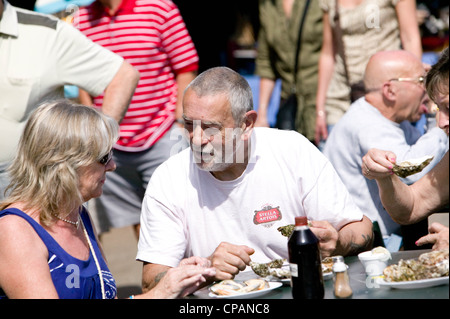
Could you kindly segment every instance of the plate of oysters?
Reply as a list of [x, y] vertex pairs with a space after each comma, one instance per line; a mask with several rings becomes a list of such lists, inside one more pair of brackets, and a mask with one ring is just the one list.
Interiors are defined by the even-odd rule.
[[[264, 265], [265, 264], [249, 263], [255, 273], [262, 277], [270, 276], [269, 279], [272, 280], [280, 280], [289, 283], [290, 281], [290, 275], [289, 266], [284, 262], [287, 260], [282, 260], [281, 266], [280, 263], [281, 260], [273, 260], [273, 261]], [[327, 257], [322, 260], [322, 271], [323, 279], [326, 280], [331, 279], [333, 275], [332, 272], [332, 268], [333, 262], [331, 257]], [[290, 237], [295, 228], [295, 224], [290, 224], [276, 228], [280, 233], [280, 234], [288, 238]], [[308, 226], [312, 226], [310, 221], [308, 219]], [[279, 267], [282, 270], [278, 270]]]
[[413, 289], [431, 287], [440, 285], [449, 284], [449, 249], [445, 250], [440, 250], [423, 253], [416, 259], [401, 260], [396, 264], [391, 265], [385, 268], [383, 272], [384, 277], [376, 281], [381, 286], [399, 289]]
[[[275, 281], [275, 282], [279, 281], [285, 284], [290, 284], [290, 278], [291, 276], [289, 266], [286, 261], [286, 259], [275, 259], [267, 263], [250, 262], [250, 266], [255, 274], [262, 277], [271, 282]], [[327, 257], [322, 260], [322, 271], [323, 279], [326, 280], [332, 278], [332, 268], [333, 262], [331, 257]]]
[[270, 282], [264, 279], [250, 279], [245, 281], [231, 280], [224, 280], [217, 283], [213, 285], [209, 288], [209, 297], [216, 298], [241, 299], [244, 298], [255, 298], [270, 292], [271, 291], [282, 286], [282, 282]]

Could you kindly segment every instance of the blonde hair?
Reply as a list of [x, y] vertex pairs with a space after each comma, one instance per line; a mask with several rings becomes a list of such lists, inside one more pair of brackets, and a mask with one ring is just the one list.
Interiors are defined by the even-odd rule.
[[25, 209], [37, 209], [40, 213], [40, 221], [46, 225], [50, 225], [54, 220], [54, 214], [61, 212], [69, 212], [82, 204], [83, 200], [78, 188], [78, 169], [89, 165], [100, 159], [109, 152], [117, 140], [119, 128], [116, 121], [91, 107], [75, 104], [67, 100], [60, 100], [44, 103], [33, 112], [26, 125], [21, 137], [15, 159], [9, 169], [11, 181], [5, 192], [11, 192], [6, 199], [0, 204], [0, 210], [17, 202], [25, 203]]

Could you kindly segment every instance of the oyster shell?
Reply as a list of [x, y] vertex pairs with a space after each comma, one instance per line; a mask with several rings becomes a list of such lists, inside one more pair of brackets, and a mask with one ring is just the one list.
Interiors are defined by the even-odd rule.
[[389, 282], [405, 281], [409, 281], [442, 277], [449, 275], [449, 249], [444, 250], [434, 251], [427, 253], [421, 254], [418, 259], [401, 260], [396, 264], [386, 267], [384, 271], [385, 280]]
[[434, 156], [425, 156], [423, 157], [409, 160], [401, 162], [397, 164], [394, 164], [393, 168], [393, 172], [398, 176], [403, 178], [420, 172], [433, 160]]
[[251, 279], [240, 283], [233, 280], [224, 280], [218, 283], [211, 286], [210, 289], [211, 292], [217, 295], [225, 296], [236, 295], [253, 291], [263, 290], [261, 289], [269, 288], [269, 284], [266, 280], [260, 279]]
[[268, 277], [266, 276], [273, 275], [274, 277], [281, 278], [287, 278], [285, 277], [279, 277], [276, 275], [280, 272], [274, 269], [280, 269], [286, 261], [285, 259], [275, 259], [267, 263], [264, 263], [250, 262], [250, 265], [253, 271], [258, 275], [262, 277]]
[[293, 231], [294, 231], [295, 225], [293, 224], [289, 224], [291, 225], [282, 226], [277, 228], [277, 229], [282, 235], [286, 237], [290, 237]]
[[[276, 229], [284, 236], [289, 238], [293, 232], [295, 228], [295, 225], [293, 224], [288, 224], [290, 225], [281, 226]], [[308, 219], [308, 226], [311, 227], [311, 223]]]
[[332, 272], [332, 270], [333, 262], [332, 257], [325, 257], [322, 261], [322, 272], [323, 274]]

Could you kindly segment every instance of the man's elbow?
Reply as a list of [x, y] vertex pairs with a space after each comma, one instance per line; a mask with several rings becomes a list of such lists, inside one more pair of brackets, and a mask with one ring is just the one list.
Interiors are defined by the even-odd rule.
[[138, 70], [129, 63], [125, 61], [124, 61], [121, 69], [124, 80], [129, 83], [133, 86], [133, 90], [137, 86], [138, 82], [140, 79], [140, 74]]

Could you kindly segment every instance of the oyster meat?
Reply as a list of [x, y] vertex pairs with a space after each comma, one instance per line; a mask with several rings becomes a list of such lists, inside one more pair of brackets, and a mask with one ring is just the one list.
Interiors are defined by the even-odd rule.
[[[295, 225], [293, 224], [288, 224], [290, 225], [281, 226], [276, 229], [284, 236], [289, 238], [293, 232], [295, 228]], [[308, 219], [308, 226], [311, 227], [311, 223]]]
[[268, 281], [261, 279], [251, 279], [240, 283], [233, 280], [224, 280], [218, 283], [211, 286], [210, 289], [211, 292], [217, 295], [224, 296], [236, 295], [250, 292], [262, 290], [270, 287]]
[[444, 250], [434, 251], [422, 254], [417, 259], [401, 260], [397, 264], [391, 265], [385, 268], [383, 273], [386, 281], [388, 282], [409, 281], [443, 277], [449, 275], [449, 249]]
[[262, 277], [272, 276], [278, 278], [290, 278], [290, 272], [288, 269], [284, 269], [282, 268], [283, 264], [287, 261], [284, 259], [275, 259], [267, 263], [264, 263], [250, 262], [250, 265], [253, 271], [258, 275]]
[[393, 168], [393, 172], [398, 176], [403, 178], [420, 172], [433, 160], [434, 156], [425, 156], [423, 157], [409, 160], [401, 162], [397, 164], [394, 164]]
[[283, 226], [277, 228], [278, 231], [284, 236], [289, 238], [293, 232], [295, 227], [294, 223], [289, 225]]
[[332, 271], [333, 262], [332, 257], [325, 257], [322, 261], [322, 273], [324, 274], [333, 272]]

